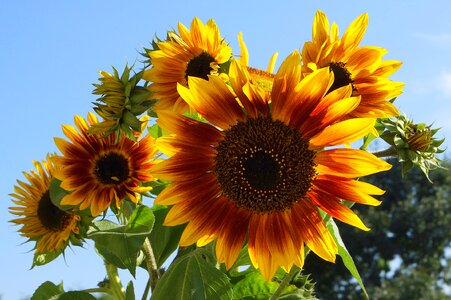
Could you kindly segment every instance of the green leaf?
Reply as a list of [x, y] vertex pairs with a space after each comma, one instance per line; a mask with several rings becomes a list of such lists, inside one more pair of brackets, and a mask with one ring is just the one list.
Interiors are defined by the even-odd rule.
[[155, 124], [149, 127], [148, 128], [148, 133], [154, 138], [158, 138], [165, 135], [161, 127], [159, 127], [159, 125], [155, 123]]
[[[67, 205], [61, 205], [60, 203], [63, 198], [71, 192], [64, 190], [61, 186], [62, 181], [56, 178], [52, 178], [50, 185], [49, 193], [51, 201], [54, 205], [61, 209], [65, 211], [73, 208], [73, 206]], [[85, 216], [89, 216], [91, 215], [90, 210], [89, 208], [86, 209], [81, 211], [77, 210], [77, 214], [80, 215]]]
[[362, 290], [367, 300], [368, 299], [368, 295], [365, 288], [358, 271], [351, 256], [347, 250], [342, 239], [338, 228], [333, 219], [330, 220], [327, 226], [329, 231], [332, 235], [338, 247], [338, 253], [342, 259], [345, 266], [351, 274], [357, 281], [362, 289]]
[[76, 291], [70, 291], [53, 297], [48, 300], [96, 300], [96, 298], [90, 294], [86, 292]]
[[31, 300], [47, 300], [51, 298], [64, 292], [62, 281], [58, 286], [53, 283], [49, 281], [46, 281], [38, 287], [34, 293], [31, 298]]
[[58, 207], [62, 210], [67, 210], [71, 208], [73, 206], [64, 206], [60, 205], [61, 200], [67, 195], [71, 193], [65, 190], [60, 186], [62, 182], [62, 181], [56, 178], [52, 178], [51, 182], [50, 183], [50, 188], [49, 192], [50, 198], [53, 204]]
[[266, 282], [266, 281], [258, 270], [252, 272], [247, 274], [244, 278], [235, 284], [233, 288], [233, 299], [240, 300], [260, 300], [267, 299], [275, 292], [279, 285], [277, 282]]
[[134, 286], [132, 281], [129, 281], [129, 283], [127, 285], [125, 297], [125, 300], [135, 300]]
[[232, 288], [230, 283], [228, 277], [213, 266], [205, 261], [202, 253], [204, 249], [197, 249], [175, 260], [161, 278], [152, 296], [152, 300], [164, 300], [168, 299], [175, 300], [189, 300], [194, 299], [201, 300], [206, 299], [210, 300], [221, 299], [227, 300], [232, 299]]
[[113, 222], [106, 220], [97, 221], [92, 224], [87, 234], [95, 243], [95, 247], [99, 254], [106, 260], [117, 267], [124, 269], [128, 269], [133, 276], [135, 276], [138, 255], [145, 238], [151, 233], [155, 219], [152, 210], [146, 206], [143, 205], [136, 208], [131, 216], [127, 225], [119, 225]]
[[163, 264], [172, 253], [177, 249], [180, 238], [186, 225], [181, 225], [168, 227], [163, 225], [164, 220], [169, 210], [169, 207], [158, 206], [154, 206], [153, 211], [155, 218], [155, 222], [154, 227], [152, 231], [149, 236], [154, 253], [157, 264], [160, 268]]

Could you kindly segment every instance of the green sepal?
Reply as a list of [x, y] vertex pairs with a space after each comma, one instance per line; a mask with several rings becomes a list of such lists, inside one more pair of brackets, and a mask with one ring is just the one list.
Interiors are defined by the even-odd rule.
[[49, 263], [54, 260], [62, 253], [65, 248], [66, 247], [61, 247], [61, 250], [57, 251], [53, 251], [39, 254], [35, 253], [34, 255], [32, 264], [31, 269], [32, 269], [36, 266], [41, 266]]
[[137, 86], [136, 86], [133, 91], [131, 98], [130, 96], [130, 101], [132, 105], [137, 105], [141, 104], [145, 101], [148, 100], [149, 97], [152, 93], [147, 89], [143, 87]]
[[128, 110], [124, 110], [123, 113], [123, 122], [130, 127], [136, 132], [141, 132], [141, 126], [142, 122], [134, 115], [129, 111]]

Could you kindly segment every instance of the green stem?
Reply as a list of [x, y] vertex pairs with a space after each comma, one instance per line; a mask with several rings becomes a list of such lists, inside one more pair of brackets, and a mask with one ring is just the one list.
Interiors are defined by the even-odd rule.
[[301, 270], [298, 266], [294, 265], [293, 265], [289, 273], [285, 274], [284, 278], [282, 280], [277, 289], [269, 299], [270, 300], [276, 300], [281, 295], [284, 290], [289, 284], [290, 282], [297, 273]]
[[[151, 244], [148, 238], [146, 238], [143, 245], [142, 249], [146, 256], [146, 261], [147, 269], [149, 274], [150, 288], [152, 291], [155, 288], [160, 276], [159, 271], [153, 251]], [[143, 296], [143, 299], [147, 298], [148, 291], [147, 287], [146, 290]]]
[[393, 146], [390, 146], [392, 147], [380, 151], [374, 152], [372, 154], [380, 158], [389, 157], [395, 157], [399, 154], [398, 153], [397, 149]]
[[125, 290], [123, 287], [118, 274], [117, 269], [115, 266], [105, 261], [104, 263], [109, 281], [111, 294], [113, 295], [114, 299], [119, 300], [124, 300], [125, 298]]

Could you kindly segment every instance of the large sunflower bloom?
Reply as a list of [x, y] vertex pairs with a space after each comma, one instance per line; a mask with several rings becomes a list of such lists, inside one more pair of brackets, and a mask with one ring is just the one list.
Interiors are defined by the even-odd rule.
[[23, 225], [19, 230], [22, 236], [28, 237], [30, 241], [36, 241], [36, 254], [41, 254], [53, 252], [60, 253], [68, 245], [71, 234], [78, 234], [79, 230], [77, 226], [80, 217], [60, 209], [51, 202], [49, 190], [51, 181], [55, 167], [54, 167], [49, 158], [41, 163], [35, 161], [34, 164], [36, 171], [33, 170], [29, 173], [23, 173], [28, 183], [18, 180], [18, 184], [14, 188], [14, 193], [9, 195], [15, 198], [11, 201], [17, 206], [9, 207], [11, 213], [20, 217], [10, 221], [18, 225]]
[[388, 169], [389, 164], [364, 151], [347, 148], [324, 148], [351, 142], [367, 134], [374, 125], [374, 119], [365, 118], [340, 120], [359, 104], [359, 97], [350, 97], [352, 89], [348, 86], [326, 94], [333, 82], [335, 76], [327, 68], [316, 71], [301, 81], [300, 54], [296, 51], [283, 62], [275, 77], [270, 100], [264, 90], [249, 81], [250, 76], [246, 68], [236, 60], [232, 61], [229, 74], [233, 91], [217, 77], [212, 76], [207, 80], [189, 77], [189, 89], [179, 85], [179, 91], [184, 100], [210, 123], [203, 123], [169, 111], [160, 112], [158, 124], [173, 135], [157, 139], [157, 148], [172, 157], [152, 168], [153, 176], [173, 182], [156, 199], [156, 204], [173, 205], [165, 220], [165, 224], [171, 226], [188, 222], [180, 241], [181, 247], [196, 243], [200, 246], [216, 239], [216, 257], [229, 268], [233, 265], [247, 237], [249, 254], [254, 266], [260, 269], [264, 277], [269, 280], [281, 265], [286, 271], [294, 264], [302, 267], [304, 259], [304, 244], [325, 260], [334, 261], [337, 253], [337, 246], [324, 224], [318, 208], [340, 220], [365, 230], [369, 230], [362, 222], [340, 199], [371, 205], [380, 203], [370, 195], [379, 195], [384, 192], [377, 187], [352, 179]]
[[154, 156], [156, 152], [152, 136], [147, 136], [136, 142], [122, 136], [117, 141], [115, 135], [102, 136], [88, 133], [90, 125], [99, 123], [94, 114], [88, 113], [88, 123], [81, 116], [75, 116], [75, 121], [78, 131], [71, 125], [63, 125], [63, 133], [70, 139], [70, 143], [62, 138], [55, 138], [55, 143], [63, 155], [57, 156], [54, 160], [61, 168], [55, 173], [55, 177], [62, 181], [61, 188], [71, 192], [61, 200], [61, 204], [77, 206], [81, 211], [89, 207], [92, 215], [97, 216], [108, 208], [113, 200], [118, 208], [125, 197], [136, 203], [138, 193], [147, 191], [151, 188], [141, 186], [141, 183], [155, 180], [148, 171], [154, 164]]
[[371, 46], [358, 47], [367, 29], [368, 19], [368, 14], [363, 14], [353, 21], [340, 39], [338, 35], [338, 26], [334, 22], [330, 30], [328, 18], [323, 12], [318, 11], [315, 16], [313, 25], [312, 40], [305, 43], [302, 51], [303, 71], [303, 77], [319, 68], [328, 67], [335, 73], [335, 79], [330, 91], [352, 83], [353, 96], [361, 95], [361, 101], [359, 105], [350, 115], [356, 117], [379, 117], [386, 118], [400, 114], [394, 105], [388, 101], [402, 93], [403, 83], [390, 81], [388, 77], [394, 73], [401, 66], [401, 62], [394, 60], [382, 60], [383, 55], [387, 53], [387, 49]]
[[193, 76], [208, 79], [208, 75], [219, 75], [219, 69], [220, 65], [230, 60], [232, 53], [231, 49], [220, 35], [219, 30], [214, 20], [210, 20], [204, 25], [198, 18], [194, 18], [192, 22], [189, 30], [181, 23], [178, 24], [178, 34], [175, 32], [169, 32], [167, 41], [157, 43], [159, 50], [152, 50], [148, 52], [153, 67], [145, 72], [142, 78], [152, 83], [149, 89], [154, 92], [153, 96], [158, 100], [153, 110], [169, 109], [182, 113], [188, 109], [188, 106], [179, 95], [177, 91], [177, 83], [187, 86], [188, 82], [188, 76]]

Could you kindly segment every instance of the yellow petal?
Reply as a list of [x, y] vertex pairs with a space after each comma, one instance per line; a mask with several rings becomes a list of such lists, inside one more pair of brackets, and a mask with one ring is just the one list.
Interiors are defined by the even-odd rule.
[[332, 149], [318, 152], [315, 157], [315, 161], [317, 164], [316, 171], [320, 174], [331, 175], [348, 178], [354, 178], [368, 175], [391, 169], [391, 165], [386, 162], [367, 152], [362, 150], [338, 148], [339, 149]]
[[367, 134], [372, 131], [375, 123], [375, 118], [356, 118], [354, 119], [349, 119], [332, 125], [326, 128], [321, 132], [315, 136], [310, 140], [310, 149], [316, 149], [348, 143], [351, 143], [361, 138]]

